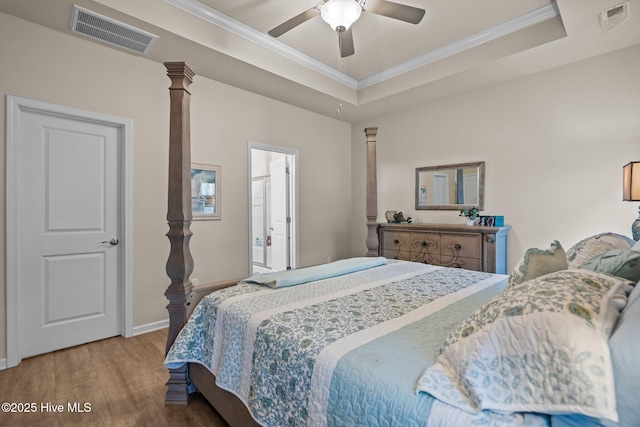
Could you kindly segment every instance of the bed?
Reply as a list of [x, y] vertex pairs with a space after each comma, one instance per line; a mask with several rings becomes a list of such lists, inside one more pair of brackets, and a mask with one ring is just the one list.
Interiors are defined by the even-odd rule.
[[640, 425], [640, 371], [636, 366], [640, 351], [635, 328], [640, 322], [640, 290], [633, 287], [640, 277], [640, 254], [632, 249], [635, 242], [611, 232], [589, 237], [565, 251], [557, 241], [545, 249], [530, 249], [509, 276], [377, 258], [375, 151], [376, 128], [365, 128], [367, 143], [367, 256], [308, 268], [223, 282], [195, 289], [188, 280], [194, 265], [189, 249], [191, 213], [190, 208], [189, 85], [194, 74], [185, 63], [166, 63], [171, 83], [168, 236], [172, 246], [166, 270], [172, 281], [165, 294], [169, 300], [170, 323], [165, 364], [170, 370], [166, 403], [186, 405], [192, 392], [200, 391], [231, 426], [325, 426], [517, 426]]

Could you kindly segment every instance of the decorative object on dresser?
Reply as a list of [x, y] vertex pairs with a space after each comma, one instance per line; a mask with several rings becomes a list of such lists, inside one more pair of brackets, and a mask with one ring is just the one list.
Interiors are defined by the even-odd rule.
[[401, 223], [403, 222], [412, 223], [412, 218], [410, 217], [404, 218], [404, 214], [400, 211], [401, 212], [395, 211], [386, 211], [385, 214], [385, 219], [390, 223]]
[[385, 219], [390, 223], [394, 222], [395, 218], [395, 216], [397, 213], [397, 211], [393, 210], [394, 211], [390, 210], [385, 212]]
[[[623, 167], [623, 201], [640, 201], [640, 162], [631, 162]], [[638, 209], [639, 217], [635, 219], [632, 225], [632, 233], [633, 239], [637, 241], [640, 240], [640, 208]]]
[[467, 225], [471, 226], [476, 225], [476, 221], [479, 216], [479, 211], [477, 207], [472, 207], [470, 208], [465, 208], [461, 210], [459, 216], [465, 216], [467, 219]]
[[415, 210], [457, 210], [475, 207], [479, 210], [483, 210], [484, 200], [484, 180], [485, 162], [475, 162], [471, 163], [464, 163], [416, 168], [415, 189]]
[[480, 215], [479, 218], [479, 225], [482, 226], [491, 226], [500, 227], [504, 226], [504, 216], [488, 215]]
[[497, 227], [473, 227], [464, 225], [442, 224], [379, 224], [378, 229], [380, 246], [379, 255], [389, 258], [429, 264], [495, 273], [506, 274], [508, 234], [511, 226]]

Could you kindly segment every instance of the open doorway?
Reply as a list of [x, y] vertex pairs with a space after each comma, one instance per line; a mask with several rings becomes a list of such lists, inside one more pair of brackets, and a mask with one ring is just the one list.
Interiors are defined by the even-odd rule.
[[296, 170], [297, 150], [281, 147], [271, 146], [250, 141], [248, 145], [249, 171], [249, 251], [250, 273], [255, 274], [291, 269], [297, 267], [297, 209]]

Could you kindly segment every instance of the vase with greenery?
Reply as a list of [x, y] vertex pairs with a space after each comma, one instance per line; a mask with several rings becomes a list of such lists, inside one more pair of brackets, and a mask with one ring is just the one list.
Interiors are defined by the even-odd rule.
[[469, 208], [465, 208], [460, 211], [460, 215], [458, 216], [465, 216], [467, 219], [467, 224], [470, 225], [475, 225], [477, 219], [479, 215], [479, 211], [477, 207], [473, 207]]

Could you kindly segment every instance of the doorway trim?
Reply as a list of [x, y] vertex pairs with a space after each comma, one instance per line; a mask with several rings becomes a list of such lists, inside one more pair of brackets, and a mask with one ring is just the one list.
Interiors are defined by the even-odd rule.
[[292, 207], [291, 226], [291, 268], [297, 268], [298, 264], [298, 247], [299, 249], [298, 239], [299, 234], [298, 225], [298, 150], [291, 148], [265, 144], [254, 141], [248, 141], [247, 150], [248, 168], [247, 166], [248, 195], [247, 199], [248, 203], [248, 260], [249, 274], [252, 275], [253, 268], [252, 239], [253, 232], [252, 217], [252, 149], [275, 152], [285, 154], [291, 156], [290, 172], [292, 177], [291, 188], [291, 202]]
[[6, 105], [6, 204], [5, 208], [6, 222], [6, 241], [5, 252], [6, 272], [5, 276], [6, 292], [6, 359], [8, 368], [16, 366], [21, 362], [20, 347], [20, 323], [18, 279], [20, 214], [18, 200], [19, 185], [16, 168], [19, 159], [17, 146], [20, 142], [19, 125], [22, 111], [27, 111], [101, 124], [118, 128], [122, 144], [120, 163], [122, 170], [122, 178], [120, 186], [122, 223], [120, 232], [122, 248], [119, 277], [122, 288], [120, 304], [121, 310], [121, 334], [124, 338], [133, 336], [133, 202], [133, 181], [132, 148], [133, 120], [49, 103], [7, 94]]

